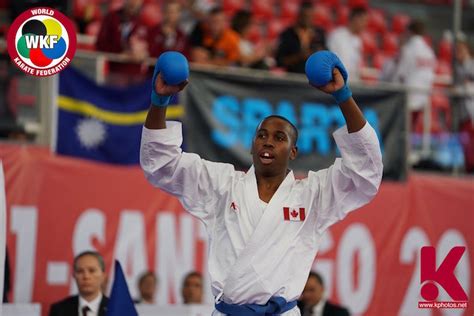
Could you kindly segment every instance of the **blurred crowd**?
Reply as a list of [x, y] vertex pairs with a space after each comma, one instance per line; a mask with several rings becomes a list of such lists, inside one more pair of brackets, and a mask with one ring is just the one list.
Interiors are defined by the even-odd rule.
[[[83, 30], [96, 35], [95, 50], [106, 52], [128, 54], [134, 63], [110, 63], [108, 79], [110, 84], [125, 85], [150, 75], [151, 69], [140, 62], [149, 57], [156, 57], [168, 50], [180, 51], [191, 61], [197, 64], [251, 68], [300, 73], [304, 73], [306, 59], [313, 53], [319, 50], [329, 49], [339, 56], [349, 72], [349, 80], [367, 83], [388, 82], [399, 84], [411, 89], [407, 95], [407, 106], [410, 113], [411, 131], [416, 134], [412, 144], [416, 149], [418, 136], [425, 131], [438, 134], [453, 132], [463, 135], [453, 139], [459, 149], [462, 162], [440, 161], [450, 167], [456, 164], [465, 166], [466, 171], [474, 171], [474, 96], [461, 96], [467, 93], [474, 94], [474, 60], [465, 35], [446, 33], [439, 42], [437, 52], [423, 22], [401, 14], [391, 16], [392, 26], [388, 28], [388, 19], [384, 12], [370, 7], [366, 1], [347, 1], [344, 5], [337, 1], [312, 1], [288, 0], [294, 5], [289, 9], [285, 1], [281, 2], [278, 17], [270, 8], [253, 1], [248, 11], [241, 0], [232, 6], [233, 1], [210, 2], [203, 0], [178, 1], [174, 0], [162, 2], [161, 7], [144, 4], [143, 0], [127, 0], [123, 5], [107, 13], [92, 33], [86, 26]], [[159, 10], [160, 16], [155, 19], [149, 10]], [[416, 164], [423, 158], [415, 155], [411, 163]], [[447, 96], [447, 91], [460, 97]], [[78, 21], [78, 25], [84, 25], [83, 18]], [[430, 115], [429, 124], [425, 115]]]
[[[71, 16], [80, 34], [78, 44], [81, 49], [126, 55], [130, 63], [108, 61], [105, 72], [107, 83], [122, 86], [142, 81], [151, 76], [152, 70], [146, 62], [148, 57], [157, 57], [165, 51], [172, 50], [181, 52], [192, 62], [203, 65], [252, 68], [281, 72], [303, 73], [306, 59], [314, 52], [324, 49], [332, 50], [339, 56], [349, 72], [349, 79], [366, 85], [384, 82], [396, 83], [411, 89], [407, 96], [407, 105], [410, 111], [411, 131], [420, 135], [425, 129], [433, 135], [452, 133], [460, 134], [454, 139], [461, 151], [462, 160], [468, 172], [474, 171], [474, 65], [473, 53], [466, 35], [448, 32], [433, 39], [433, 33], [427, 32], [425, 23], [402, 13], [390, 13], [379, 8], [371, 7], [367, 0], [276, 0], [268, 1], [246, 0], [125, 0], [104, 1], [100, 0], [73, 0]], [[4, 132], [0, 129], [0, 137], [27, 138], [21, 131], [12, 131], [10, 127]], [[429, 125], [424, 114], [429, 106]], [[414, 139], [412, 143], [414, 149], [421, 143]], [[11, 88], [12, 84], [8, 82], [4, 85]]]

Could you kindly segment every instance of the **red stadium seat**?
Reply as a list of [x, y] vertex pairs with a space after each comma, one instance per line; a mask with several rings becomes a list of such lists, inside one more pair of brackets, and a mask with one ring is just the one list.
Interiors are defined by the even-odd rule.
[[451, 63], [446, 61], [440, 60], [439, 59], [436, 65], [435, 72], [437, 79], [435, 83], [435, 86], [441, 87], [445, 87], [449, 86], [452, 80], [452, 72], [453, 74]]
[[300, 1], [298, 0], [287, 0], [281, 2], [280, 13], [280, 17], [286, 20], [291, 20], [293, 21], [297, 17], [300, 5]]
[[260, 25], [256, 23], [252, 23], [250, 26], [249, 33], [249, 40], [254, 43], [258, 43], [262, 41], [263, 39], [263, 34], [261, 25]]
[[336, 25], [338, 26], [347, 25], [349, 20], [350, 10], [347, 6], [340, 6], [336, 11]]
[[402, 34], [400, 33], [406, 32], [405, 31], [407, 27], [410, 22], [410, 18], [408, 15], [402, 14], [396, 14], [392, 16], [392, 31], [397, 34]]
[[267, 23], [267, 39], [271, 42], [275, 40], [279, 37], [280, 33], [284, 31], [290, 24], [289, 21], [284, 21], [280, 19], [273, 19]]
[[391, 57], [397, 54], [399, 48], [398, 39], [397, 35], [393, 33], [384, 33], [382, 39], [382, 49], [385, 55], [391, 56]]
[[258, 0], [252, 0], [252, 4], [251, 9], [253, 14], [255, 18], [260, 19], [269, 19], [273, 18], [274, 14], [273, 10], [274, 4], [273, 0], [268, 0], [264, 1]]
[[110, 11], [114, 11], [120, 9], [124, 4], [124, 0], [112, 0], [108, 2], [108, 10]]
[[367, 28], [372, 32], [384, 33], [387, 29], [387, 27], [385, 17], [382, 11], [380, 10], [374, 9], [370, 9], [368, 12], [368, 23]]
[[435, 73], [439, 75], [451, 75], [452, 73], [452, 68], [451, 63], [447, 61], [439, 60], [437, 63]]
[[328, 7], [337, 8], [341, 7], [341, 4], [339, 0], [316, 0], [312, 2], [316, 4], [318, 4], [319, 3], [328, 6]]
[[452, 58], [452, 42], [448, 40], [444, 39], [445, 40], [441, 40], [438, 47], [438, 57], [439, 59], [447, 62], [451, 62]]
[[317, 26], [327, 30], [331, 29], [333, 25], [332, 18], [332, 16], [330, 8], [325, 5], [319, 4], [318, 4], [314, 6], [313, 24]]
[[362, 44], [363, 48], [363, 53], [371, 55], [371, 54], [375, 53], [378, 47], [377, 48], [377, 43], [375, 34], [370, 32], [364, 31], [361, 35]]
[[[445, 132], [449, 130], [449, 126], [451, 126], [451, 109], [450, 102], [448, 98], [443, 92], [438, 90], [434, 90], [432, 94], [430, 99], [431, 103], [431, 124], [430, 133], [436, 133]], [[424, 120], [423, 115], [420, 115], [414, 124], [415, 124], [414, 129], [415, 133], [423, 133], [423, 122]]]
[[372, 62], [373, 66], [374, 67], [380, 70], [382, 69], [389, 56], [386, 55], [380, 52], [378, 52], [374, 54]]
[[348, 7], [351, 8], [355, 8], [360, 7], [367, 8], [369, 7], [368, 2], [367, 0], [348, 0], [347, 3]]
[[451, 124], [451, 109], [450, 102], [448, 98], [443, 92], [435, 91], [431, 97], [431, 115], [432, 120], [431, 127], [431, 132], [434, 133], [448, 131]]
[[223, 0], [222, 3], [222, 7], [225, 12], [228, 16], [232, 16], [235, 12], [241, 9], [245, 8], [246, 2], [245, 0]]

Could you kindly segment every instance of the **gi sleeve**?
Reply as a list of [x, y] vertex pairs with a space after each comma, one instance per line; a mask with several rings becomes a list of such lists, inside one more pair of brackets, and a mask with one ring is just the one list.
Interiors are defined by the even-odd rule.
[[140, 162], [146, 178], [152, 185], [177, 197], [187, 211], [201, 219], [212, 218], [217, 210], [213, 207], [231, 183], [235, 171], [233, 165], [206, 161], [195, 154], [182, 152], [180, 147], [182, 143], [182, 136], [181, 123], [166, 121], [167, 129], [150, 130], [143, 126], [140, 154]]
[[353, 133], [348, 133], [346, 125], [337, 130], [333, 135], [343, 158], [337, 158], [334, 164], [329, 168], [316, 172], [310, 171], [308, 177], [309, 184], [314, 191], [315, 196], [312, 205], [313, 211], [317, 214], [316, 229], [321, 233], [331, 225], [345, 217], [349, 212], [370, 202], [377, 192], [380, 185], [383, 172], [382, 156], [378, 140], [374, 130], [367, 122], [362, 129]]

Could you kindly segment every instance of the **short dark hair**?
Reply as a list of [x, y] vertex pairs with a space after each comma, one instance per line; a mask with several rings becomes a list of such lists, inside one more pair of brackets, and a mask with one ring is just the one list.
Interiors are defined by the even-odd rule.
[[[295, 125], [290, 121], [286, 118], [282, 116], [278, 115], [269, 115], [262, 120], [262, 122], [268, 119], [273, 118], [277, 118], [282, 120], [288, 123], [291, 127], [293, 131], [294, 135], [293, 144], [296, 146], [298, 138], [298, 131]], [[260, 126], [261, 123], [256, 127]]]
[[310, 9], [314, 8], [313, 7], [313, 4], [309, 1], [303, 1], [300, 6], [298, 11], [299, 15], [301, 15], [303, 11]]
[[156, 284], [158, 280], [158, 279], [154, 272], [152, 271], [147, 271], [143, 273], [142, 273], [139, 278], [138, 282], [138, 286], [142, 286], [141, 285], [145, 280], [145, 279], [149, 277], [153, 277], [153, 278]]
[[308, 279], [312, 277], [316, 278], [316, 280], [320, 283], [323, 288], [324, 286], [324, 282], [322, 276], [318, 273], [314, 271], [310, 271], [308, 278]]
[[424, 33], [424, 28], [425, 30], [424, 23], [420, 20], [414, 20], [409, 24], [408, 29], [409, 31], [417, 35], [423, 35]]
[[360, 7], [355, 7], [350, 11], [350, 15], [349, 16], [350, 20], [352, 20], [358, 17], [366, 15], [368, 12], [366, 8], [362, 6], [358, 6]]
[[78, 270], [77, 269], [77, 263], [79, 259], [85, 256], [92, 256], [96, 258], [102, 271], [105, 272], [105, 265], [104, 260], [101, 254], [96, 251], [88, 250], [89, 251], [84, 251], [79, 254], [74, 258], [73, 265], [74, 271]]
[[233, 30], [240, 34], [241, 34], [244, 29], [251, 23], [251, 19], [252, 15], [250, 11], [246, 10], [238, 10], [240, 11], [236, 12], [232, 19], [231, 25]]
[[203, 278], [202, 274], [200, 272], [196, 271], [192, 271], [188, 273], [187, 273], [183, 279], [183, 286], [184, 284], [189, 278], [193, 277], [197, 277], [201, 279]]
[[214, 7], [209, 11], [209, 15], [211, 16], [222, 13], [224, 12], [222, 8], [220, 6], [216, 6]]

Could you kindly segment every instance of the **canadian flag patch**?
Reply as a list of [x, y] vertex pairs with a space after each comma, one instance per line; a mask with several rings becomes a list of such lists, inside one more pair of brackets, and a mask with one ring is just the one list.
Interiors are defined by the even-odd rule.
[[305, 219], [305, 208], [302, 207], [298, 208], [283, 207], [284, 220], [287, 221], [304, 221]]

